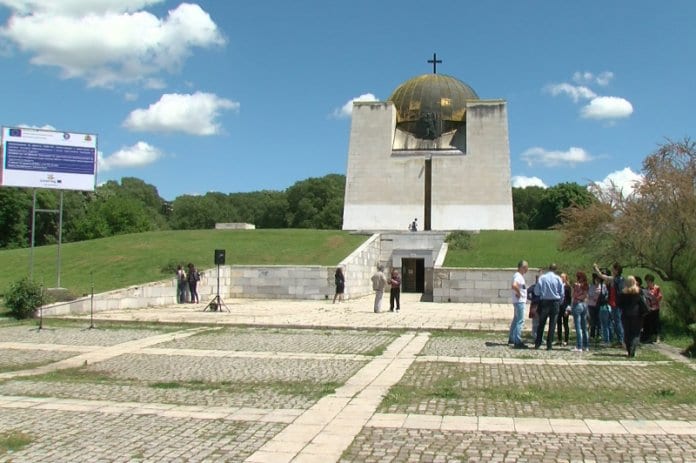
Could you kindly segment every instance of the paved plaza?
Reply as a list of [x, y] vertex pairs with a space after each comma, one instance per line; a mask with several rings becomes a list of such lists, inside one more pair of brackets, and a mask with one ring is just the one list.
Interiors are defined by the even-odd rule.
[[16, 438], [25, 442], [17, 448], [0, 443], [0, 460], [10, 462], [483, 462], [560, 462], [583, 461], [696, 462], [696, 363], [678, 359], [667, 346], [643, 346], [635, 359], [625, 359], [620, 349], [596, 347], [585, 353], [574, 353], [568, 345], [551, 350], [513, 350], [505, 343], [512, 306], [484, 304], [431, 304], [405, 294], [402, 313], [372, 313], [370, 297], [333, 305], [330, 301], [227, 301], [229, 312], [202, 312], [205, 304], [98, 313], [92, 330], [87, 316], [62, 320], [46, 320], [42, 331], [29, 324], [0, 322], [0, 442]]

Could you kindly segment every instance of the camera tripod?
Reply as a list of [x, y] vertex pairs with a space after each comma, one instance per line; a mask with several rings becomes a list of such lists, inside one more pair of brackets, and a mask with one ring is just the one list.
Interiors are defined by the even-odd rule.
[[221, 312], [224, 308], [227, 312], [231, 312], [223, 300], [220, 295], [220, 265], [218, 262], [217, 269], [217, 290], [216, 294], [206, 306], [203, 310], [204, 312], [208, 310], [212, 312], [217, 311]]

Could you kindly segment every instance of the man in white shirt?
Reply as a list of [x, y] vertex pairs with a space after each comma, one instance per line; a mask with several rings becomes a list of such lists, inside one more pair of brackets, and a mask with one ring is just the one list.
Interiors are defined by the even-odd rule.
[[528, 270], [528, 263], [523, 260], [518, 263], [517, 270], [513, 276], [511, 288], [512, 290], [512, 300], [514, 313], [509, 332], [508, 344], [513, 344], [515, 349], [526, 349], [527, 347], [522, 340], [522, 333], [524, 325], [525, 307], [527, 296], [527, 291], [526, 282], [524, 276]]
[[384, 272], [384, 266], [380, 264], [377, 271], [372, 275], [371, 279], [374, 292], [375, 290], [374, 311], [376, 313], [381, 313], [381, 303], [385, 287], [387, 283], [386, 275], [385, 277]]

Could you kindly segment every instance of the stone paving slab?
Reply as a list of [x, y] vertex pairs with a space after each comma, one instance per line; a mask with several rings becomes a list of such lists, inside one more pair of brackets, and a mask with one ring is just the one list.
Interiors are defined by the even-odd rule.
[[184, 416], [159, 416], [152, 414], [139, 415], [122, 413], [112, 414], [96, 412], [69, 411], [50, 409], [42, 410], [33, 408], [3, 408], [0, 420], [0, 432], [20, 431], [29, 435], [32, 441], [27, 447], [10, 455], [12, 463], [33, 462], [163, 462], [242, 461], [281, 430], [286, 424], [264, 421], [245, 421], [223, 420], [202, 416], [192, 417], [190, 412]]
[[492, 461], [505, 462], [523, 461], [530, 462], [574, 462], [579, 461], [608, 462], [696, 462], [696, 436], [659, 435], [545, 433], [522, 433], [498, 431], [444, 431], [436, 429], [379, 428], [367, 426], [356, 438], [340, 459], [340, 463], [422, 462], [488, 462]]
[[281, 352], [357, 354], [366, 354], [383, 347], [395, 339], [396, 334], [385, 332], [376, 332], [336, 330], [274, 330], [262, 329], [256, 330], [225, 329], [184, 339], [166, 342], [156, 346], [158, 348], [193, 349], [234, 351]]
[[[181, 323], [203, 323], [208, 324], [277, 327], [333, 328], [408, 329], [455, 329], [504, 331], [508, 329], [512, 315], [512, 306], [508, 304], [477, 303], [473, 304], [456, 303], [436, 304], [420, 301], [420, 294], [406, 293], [401, 296], [402, 308], [400, 313], [383, 312], [379, 314], [373, 313], [373, 296], [351, 299], [339, 304], [333, 304], [329, 301], [224, 299], [231, 312], [203, 312], [204, 305], [175, 305], [144, 309], [101, 312], [95, 315], [97, 327], [100, 320]], [[88, 321], [88, 314], [68, 317]]]

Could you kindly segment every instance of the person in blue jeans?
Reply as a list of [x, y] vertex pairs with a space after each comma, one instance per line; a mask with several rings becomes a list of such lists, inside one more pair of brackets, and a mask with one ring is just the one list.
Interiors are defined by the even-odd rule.
[[613, 324], [613, 330], [616, 340], [614, 345], [618, 347], [624, 345], [624, 331], [622, 317], [622, 309], [618, 304], [618, 295], [622, 293], [624, 284], [624, 279], [622, 275], [622, 266], [616, 261], [612, 266], [611, 271], [611, 275], [606, 275], [602, 273], [595, 262], [594, 269], [603, 281], [609, 284], [609, 294], [608, 301], [611, 308], [611, 313]]
[[513, 344], [515, 348], [522, 349], [527, 348], [522, 339], [522, 333], [524, 325], [525, 309], [527, 294], [526, 282], [523, 275], [528, 272], [528, 263], [523, 260], [518, 263], [517, 271], [513, 276], [511, 288], [512, 290], [512, 300], [514, 311], [513, 319], [510, 326], [508, 343]]
[[576, 345], [574, 352], [589, 351], [589, 340], [587, 328], [587, 322], [588, 308], [587, 303], [589, 286], [586, 275], [583, 271], [576, 272], [576, 281], [573, 287], [572, 298], [572, 312], [576, 334]]

